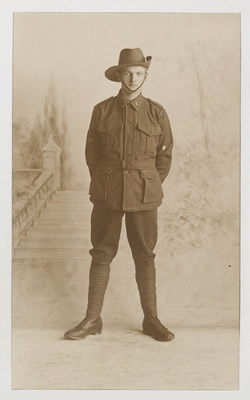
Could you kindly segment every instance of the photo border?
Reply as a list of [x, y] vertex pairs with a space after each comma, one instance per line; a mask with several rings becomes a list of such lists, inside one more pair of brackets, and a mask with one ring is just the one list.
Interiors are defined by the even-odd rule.
[[[249, 319], [250, 291], [249, 250], [250, 237], [249, 233], [250, 221], [249, 208], [250, 200], [249, 151], [250, 147], [249, 124], [250, 105], [249, 100], [250, 84], [249, 33], [250, 9], [248, 1], [234, 1], [210, 0], [210, 4], [193, 0], [181, 1], [127, 1], [120, 5], [113, 1], [92, 1], [88, 5], [79, 0], [67, 1], [63, 0], [21, 1], [8, 1], [6, 5], [1, 5], [0, 22], [1, 62], [1, 108], [2, 112], [0, 116], [2, 132], [1, 161], [0, 173], [1, 177], [0, 218], [0, 245], [2, 257], [1, 262], [2, 272], [0, 282], [1, 299], [0, 304], [1, 317], [0, 322], [1, 335], [0, 356], [0, 398], [5, 399], [60, 399], [91, 399], [95, 398], [108, 399], [115, 398], [124, 399], [128, 396], [145, 399], [152, 398], [163, 399], [167, 397], [171, 399], [180, 399], [183, 395], [184, 399], [207, 398], [239, 398], [246, 399], [250, 392], [250, 381], [249, 377], [250, 365], [249, 359], [250, 349], [250, 330]], [[242, 35], [241, 54], [242, 58], [241, 93], [241, 324], [240, 347], [240, 391], [206, 391], [178, 390], [173, 391], [169, 390], [118, 390], [100, 390], [11, 390], [11, 247], [11, 144], [12, 110], [12, 34], [13, 12], [91, 12], [160, 12], [191, 13], [241, 13], [241, 31]]]

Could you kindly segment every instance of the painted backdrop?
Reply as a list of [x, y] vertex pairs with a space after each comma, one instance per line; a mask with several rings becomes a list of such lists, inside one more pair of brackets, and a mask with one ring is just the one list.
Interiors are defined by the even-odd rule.
[[[239, 302], [239, 155], [240, 133], [240, 16], [235, 14], [81, 13], [16, 13], [14, 17], [13, 82], [13, 120], [18, 138], [29, 134], [32, 130], [44, 132], [48, 114], [55, 105], [59, 126], [67, 126], [67, 172], [66, 187], [86, 190], [86, 208], [89, 179], [84, 157], [84, 146], [92, 109], [95, 104], [117, 93], [120, 85], [109, 81], [104, 76], [105, 69], [117, 63], [120, 50], [125, 47], [142, 47], [145, 56], [152, 55], [152, 61], [143, 94], [162, 104], [168, 112], [174, 137], [173, 165], [169, 176], [164, 185], [164, 203], [159, 210], [159, 241], [157, 247], [157, 271], [159, 312], [176, 324], [217, 324], [237, 325]], [[69, 307], [62, 307], [65, 317], [78, 319], [86, 301], [88, 266], [67, 266], [67, 273], [59, 272], [58, 266], [54, 265], [36, 269], [38, 281], [47, 274], [46, 284], [39, 292], [45, 302], [40, 304], [44, 317], [48, 312], [46, 302], [61, 298]], [[138, 317], [139, 301], [134, 282], [132, 258], [123, 232], [119, 254], [113, 264], [111, 280], [104, 310], [107, 319]], [[29, 268], [24, 268], [19, 279], [28, 282], [31, 277]], [[27, 296], [25, 310], [29, 309], [28, 293], [23, 293], [23, 305]], [[20, 155], [15, 153], [16, 161]], [[53, 124], [47, 126], [48, 131]]]

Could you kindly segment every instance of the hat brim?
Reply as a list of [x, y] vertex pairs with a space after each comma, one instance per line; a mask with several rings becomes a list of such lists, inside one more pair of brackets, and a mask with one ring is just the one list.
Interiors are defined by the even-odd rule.
[[146, 68], [147, 69], [149, 68], [152, 58], [151, 56], [147, 56], [146, 59], [148, 61], [137, 63], [135, 63], [125, 64], [113, 66], [109, 68], [105, 71], [105, 74], [106, 78], [112, 81], [116, 82], [120, 82], [117, 78], [116, 72], [117, 72], [125, 67], [132, 66], [141, 66]]

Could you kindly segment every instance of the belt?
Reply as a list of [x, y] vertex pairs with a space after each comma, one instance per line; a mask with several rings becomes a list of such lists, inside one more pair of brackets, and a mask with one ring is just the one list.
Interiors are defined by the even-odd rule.
[[155, 159], [149, 158], [151, 159], [141, 160], [125, 160], [109, 159], [105, 159], [104, 158], [103, 163], [99, 163], [103, 166], [106, 167], [122, 169], [139, 169], [142, 167], [151, 167], [155, 166]]

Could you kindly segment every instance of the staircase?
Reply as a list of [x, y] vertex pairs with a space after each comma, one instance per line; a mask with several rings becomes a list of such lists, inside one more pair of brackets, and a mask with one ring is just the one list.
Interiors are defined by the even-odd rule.
[[21, 237], [17, 247], [14, 250], [14, 260], [30, 259], [65, 260], [80, 260], [85, 259], [90, 247], [90, 224], [91, 204], [88, 200], [88, 196], [86, 192], [80, 191], [57, 191], [50, 202], [48, 203], [46, 208], [42, 209], [38, 218], [34, 221], [33, 226], [28, 229], [26, 235]]

